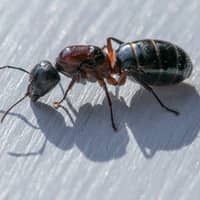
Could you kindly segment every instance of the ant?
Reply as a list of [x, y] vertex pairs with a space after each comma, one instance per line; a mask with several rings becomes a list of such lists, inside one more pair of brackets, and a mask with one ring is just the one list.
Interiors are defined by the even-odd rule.
[[[112, 128], [117, 131], [113, 115], [112, 103], [109, 94], [106, 82], [115, 86], [120, 86], [125, 84], [127, 77], [132, 78], [150, 92], [164, 109], [179, 116], [179, 112], [170, 108], [163, 103], [154, 91], [151, 86], [164, 86], [178, 83], [189, 77], [192, 71], [192, 63], [186, 52], [178, 46], [166, 41], [147, 39], [130, 42], [126, 43], [114, 37], [109, 37], [105, 46], [101, 48], [91, 45], [77, 45], [65, 47], [58, 55], [55, 66], [54, 66], [48, 61], [44, 60], [35, 65], [30, 73], [21, 67], [7, 66], [0, 67], [0, 69], [9, 68], [19, 70], [30, 75], [29, 82], [25, 95], [9, 108], [4, 114], [1, 120], [2, 123], [6, 116], [11, 109], [27, 97], [30, 97], [31, 101], [35, 102], [55, 87], [60, 80], [59, 72], [71, 79], [62, 99], [53, 103], [54, 107], [57, 108], [61, 107], [64, 100], [67, 96], [68, 92], [71, 90], [75, 83], [85, 83], [86, 81], [94, 82], [98, 82], [100, 86], [104, 89], [109, 105]], [[115, 50], [113, 49], [112, 42], [116, 42], [120, 46]], [[114, 73], [119, 76], [118, 80], [113, 77]]]

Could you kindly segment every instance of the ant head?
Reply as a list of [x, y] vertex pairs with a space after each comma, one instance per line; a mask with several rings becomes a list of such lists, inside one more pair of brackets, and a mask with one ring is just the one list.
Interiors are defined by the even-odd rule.
[[11, 106], [10, 107], [4, 114], [1, 119], [1, 122], [4, 122], [3, 121], [11, 109], [21, 102], [27, 97], [29, 96], [31, 99], [31, 100], [35, 102], [36, 101], [41, 97], [43, 96], [52, 89], [54, 88], [59, 81], [60, 79], [60, 77], [57, 71], [49, 61], [42, 61], [35, 65], [35, 66], [30, 73], [26, 70], [22, 68], [13, 66], [6, 66], [0, 67], [0, 71], [2, 69], [8, 68], [18, 70], [26, 73], [30, 75], [30, 82], [28, 86], [27, 91], [24, 96]]
[[30, 83], [27, 90], [28, 95], [31, 99], [31, 100], [35, 102], [36, 101], [41, 97], [43, 96], [56, 86], [60, 79], [60, 77], [57, 71], [49, 61], [42, 61], [37, 64], [34, 67], [30, 73]]

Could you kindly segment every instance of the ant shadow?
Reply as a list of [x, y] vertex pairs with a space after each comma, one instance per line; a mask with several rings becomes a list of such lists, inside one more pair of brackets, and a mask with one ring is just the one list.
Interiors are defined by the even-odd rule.
[[[178, 109], [181, 114], [177, 117], [161, 108], [159, 104], [155, 100], [148, 91], [141, 89], [135, 94], [131, 100], [130, 106], [128, 106], [123, 98], [112, 97], [115, 121], [118, 128], [118, 133], [115, 133], [112, 129], [110, 121], [110, 115], [107, 103], [107, 99], [105, 98], [102, 105], [95, 105], [93, 106], [89, 103], [84, 104], [77, 112], [68, 100], [69, 110], [63, 107], [66, 113], [62, 114], [53, 108], [41, 102], [31, 104], [32, 109], [36, 117], [38, 126], [46, 138], [44, 144], [38, 152], [33, 152], [25, 154], [13, 153], [8, 154], [15, 156], [25, 156], [43, 154], [47, 141], [53, 144], [61, 150], [66, 151], [76, 145], [87, 158], [93, 161], [97, 161], [102, 162], [120, 158], [126, 153], [127, 146], [129, 142], [129, 138], [128, 131], [132, 133], [141, 151], [146, 158], [150, 158], [160, 151], [168, 151], [177, 150], [192, 143], [197, 136], [200, 126], [200, 98], [195, 88], [187, 84], [182, 84], [175, 86], [155, 89], [163, 101], [169, 106]], [[65, 118], [68, 117], [73, 126], [66, 126]]]
[[129, 114], [133, 117], [131, 120], [127, 119], [128, 126], [131, 130], [138, 145], [146, 158], [150, 158], [154, 156], [156, 152], [161, 151], [170, 151], [177, 150], [183, 147], [192, 143], [197, 136], [200, 128], [200, 98], [198, 93], [194, 87], [184, 83], [174, 86], [161, 88], [157, 88], [156, 91], [164, 102], [167, 105], [178, 110], [180, 113], [179, 117], [162, 109], [152, 96], [145, 90], [139, 90], [133, 98], [131, 102], [131, 107], [130, 112], [136, 114]]
[[[96, 161], [101, 161], [101, 162], [119, 158], [126, 153], [126, 147], [128, 143], [129, 139], [127, 133], [116, 134], [113, 132], [110, 123], [110, 117], [107, 106], [106, 107], [107, 101], [104, 101], [103, 105], [97, 105], [93, 106], [89, 103], [85, 104], [80, 108], [78, 112], [70, 105], [71, 110], [76, 117], [75, 121], [67, 109], [63, 107], [70, 119], [73, 126], [66, 126], [65, 117], [66, 117], [52, 107], [40, 102], [36, 103], [37, 104], [31, 103], [32, 109], [37, 119], [38, 126], [39, 126], [47, 141], [53, 144], [60, 149], [64, 151], [71, 149], [75, 145], [79, 148], [84, 155], [91, 160]], [[106, 122], [109, 122], [109, 123], [105, 123], [105, 113], [108, 113]], [[44, 144], [41, 149], [39, 153], [43, 153], [44, 149]], [[33, 152], [31, 155], [35, 155]]]
[[[65, 113], [62, 115], [60, 111], [55, 109], [50, 106], [40, 102], [34, 103], [31, 102], [30, 104], [34, 114], [37, 120], [37, 125], [45, 137], [45, 141], [41, 148], [39, 151], [26, 153], [20, 153], [8, 152], [9, 155], [17, 157], [34, 156], [43, 154], [47, 143], [47, 141], [51, 143], [61, 150], [66, 151], [71, 149], [76, 145], [87, 158], [94, 161], [102, 162], [122, 157], [126, 152], [126, 147], [128, 143], [129, 139], [127, 133], [116, 134], [112, 129], [110, 122], [110, 117], [107, 103], [107, 99], [104, 99], [103, 105], [97, 105], [93, 106], [89, 103], [84, 104], [77, 112], [68, 100], [68, 104], [70, 107], [70, 111], [63, 107]], [[69, 117], [69, 118], [73, 126], [66, 126], [65, 118]], [[73, 115], [75, 115], [75, 120], [73, 119]], [[20, 114], [20, 118], [23, 119]], [[105, 118], [107, 119], [105, 123]]]
[[[10, 112], [7, 114], [13, 116], [17, 117], [23, 121], [32, 128], [35, 129], [41, 129], [39, 127], [31, 123], [26, 117], [21, 114], [12, 112]], [[1, 110], [0, 109], [0, 113], [3, 114], [7, 111]]]

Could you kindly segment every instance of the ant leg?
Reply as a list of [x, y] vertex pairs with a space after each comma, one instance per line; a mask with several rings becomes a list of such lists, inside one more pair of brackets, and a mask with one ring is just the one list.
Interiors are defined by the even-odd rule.
[[116, 85], [120, 86], [125, 84], [127, 77], [128, 73], [129, 72], [125, 71], [121, 73], [119, 79], [119, 80], [114, 79], [112, 76], [110, 76], [106, 79], [109, 84], [116, 86]]
[[112, 67], [114, 65], [115, 59], [115, 55], [112, 45], [112, 41], [111, 43], [112, 40], [119, 44], [121, 44], [125, 43], [115, 38], [111, 37], [110, 37], [108, 38], [107, 39], [107, 46], [106, 44], [108, 52], [108, 53], [111, 63]]
[[163, 103], [154, 91], [149, 85], [144, 82], [137, 79], [136, 79], [138, 83], [139, 83], [146, 89], [153, 94], [153, 95], [161, 106], [162, 107], [166, 110], [176, 115], [177, 115], [181, 114], [179, 112], [168, 107]]
[[70, 91], [74, 84], [76, 80], [77, 79], [73, 77], [66, 91], [65, 92], [64, 96], [63, 97], [60, 101], [53, 102], [53, 104], [56, 109], [61, 106], [61, 104], [65, 99], [69, 91]]
[[120, 75], [120, 77], [118, 81], [118, 85], [120, 85], [120, 86], [125, 84], [127, 78], [128, 72], [127, 71], [123, 71]]
[[110, 76], [106, 79], [109, 84], [116, 86], [118, 85], [119, 86], [124, 85], [126, 81], [128, 73], [129, 72], [125, 71], [121, 73], [119, 79], [120, 80], [117, 80], [111, 76]]
[[[105, 45], [100, 49], [104, 50], [106, 48], [108, 44], [108, 40], [110, 40], [109, 44], [110, 42], [111, 44], [111, 39], [112, 40], [117, 43], [121, 45], [121, 44], [125, 43], [124, 42], [118, 39], [113, 37], [109, 37], [108, 39], [107, 37], [107, 45]], [[112, 46], [113, 45], [111, 45], [111, 46]]]
[[106, 79], [108, 83], [114, 86], [118, 85], [118, 81], [116, 80], [114, 80], [116, 79], [111, 76], [110, 76]]
[[112, 106], [111, 98], [110, 98], [108, 90], [105, 82], [103, 81], [105, 80], [98, 80], [100, 85], [102, 86], [106, 94], [108, 101], [110, 112], [111, 119], [112, 127], [114, 131], [118, 131], [117, 130], [114, 120]]
[[102, 51], [108, 47], [105, 45], [102, 47], [101, 48]]
[[114, 37], [110, 37], [106, 39], [109, 40], [107, 39], [112, 40], [117, 43], [121, 45], [121, 44], [125, 43], [124, 42]]
[[123, 44], [124, 42], [116, 38], [110, 37], [108, 38], [107, 39], [107, 43], [106, 48], [107, 46], [108, 56], [110, 61], [111, 69], [113, 73], [118, 73], [120, 71], [118, 66], [116, 64], [116, 58], [114, 50], [112, 46], [112, 41], [113, 41], [119, 44]]

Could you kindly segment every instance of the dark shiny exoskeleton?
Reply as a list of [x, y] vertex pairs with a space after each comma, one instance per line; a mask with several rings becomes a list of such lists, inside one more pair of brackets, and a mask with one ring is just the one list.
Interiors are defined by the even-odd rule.
[[60, 77], [57, 71], [52, 65], [49, 61], [42, 61], [36, 65], [35, 66], [30, 73], [30, 83], [31, 83], [28, 89], [29, 94], [32, 101], [36, 101], [47, 93], [54, 87], [55, 87], [60, 80]]
[[[151, 40], [145, 39], [147, 40], [132, 41], [134, 42], [127, 43], [120, 45], [116, 52], [116, 56], [118, 64], [122, 71], [128, 71], [128, 75], [141, 81], [149, 85], [156, 85], [163, 86], [178, 83], [189, 77], [192, 71], [192, 64], [189, 57], [185, 51], [176, 45], [165, 41], [157, 40]], [[141, 72], [139, 72], [134, 69], [141, 69]]]
[[[116, 38], [111, 37], [107, 39], [107, 44], [102, 48], [92, 45], [77, 45], [65, 47], [59, 54], [56, 60], [55, 66], [48, 61], [41, 61], [29, 72], [22, 68], [11, 66], [6, 66], [0, 67], [0, 69], [9, 68], [19, 70], [29, 74], [29, 83], [25, 95], [9, 108], [4, 114], [1, 120], [1, 123], [10, 110], [28, 96], [34, 102], [54, 88], [60, 80], [59, 72], [72, 79], [71, 80], [62, 99], [53, 103], [55, 108], [62, 107], [61, 104], [67, 96], [68, 92], [71, 90], [75, 83], [86, 83], [86, 81], [94, 82], [98, 82], [100, 86], [104, 89], [108, 101], [110, 112], [112, 126], [115, 131], [117, 130], [114, 120], [112, 106], [112, 102], [108, 91], [106, 82], [115, 86], [120, 86], [125, 84], [127, 77], [134, 79], [152, 94], [164, 109], [177, 115], [180, 113], [175, 110], [170, 108], [162, 102], [151, 86], [158, 85], [160, 86], [178, 83], [189, 77], [192, 70], [192, 64], [187, 54], [179, 47], [171, 43], [157, 40], [142, 40], [129, 43], [125, 43]], [[112, 46], [112, 41], [117, 42], [119, 46], [115, 51]], [[119, 75], [119, 79], [117, 79], [112, 75]]]

